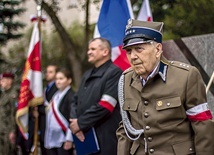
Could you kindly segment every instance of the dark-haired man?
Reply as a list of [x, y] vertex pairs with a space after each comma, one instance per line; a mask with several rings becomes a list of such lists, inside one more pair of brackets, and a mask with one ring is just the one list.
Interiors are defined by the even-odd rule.
[[57, 90], [58, 90], [55, 84], [55, 79], [56, 73], [58, 69], [58, 66], [54, 64], [51, 64], [47, 66], [45, 72], [45, 79], [47, 83], [47, 86], [45, 87], [44, 94], [44, 104], [38, 106], [39, 118], [39, 123], [40, 139], [40, 143], [41, 151], [42, 155], [47, 155], [46, 150], [44, 146], [44, 140], [45, 132], [46, 120], [45, 109], [49, 104], [50, 101]]
[[[113, 64], [111, 60], [111, 46], [108, 40], [101, 38], [96, 38], [89, 41], [88, 52], [88, 62], [94, 65], [94, 67], [86, 72], [83, 77], [78, 91], [75, 97], [75, 101], [72, 105], [76, 105], [77, 113], [77, 119], [72, 119], [71, 120], [70, 128], [74, 134], [78, 134], [80, 131], [85, 132], [94, 126], [95, 131], [97, 135], [98, 141], [100, 147], [100, 151], [93, 154], [100, 155], [117, 155], [117, 147], [116, 130], [118, 126], [121, 119], [117, 97], [118, 93], [117, 88], [119, 78], [122, 72], [122, 70]], [[71, 118], [74, 118], [76, 116], [71, 115]]]

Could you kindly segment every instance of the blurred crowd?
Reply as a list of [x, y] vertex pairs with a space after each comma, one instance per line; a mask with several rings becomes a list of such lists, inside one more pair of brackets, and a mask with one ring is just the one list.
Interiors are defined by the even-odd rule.
[[[85, 134], [93, 127], [96, 133], [96, 137], [99, 142], [99, 146], [93, 154], [108, 154], [116, 155], [117, 147], [116, 129], [118, 128], [121, 118], [117, 101], [117, 84], [122, 71], [120, 68], [115, 66], [111, 60], [111, 46], [108, 40], [101, 38], [91, 39], [89, 44], [88, 57], [88, 62], [94, 65], [94, 67], [85, 73], [82, 78], [82, 82], [76, 93], [72, 88], [72, 75], [68, 69], [60, 67], [54, 64], [49, 64], [45, 69], [45, 83], [43, 95], [44, 102], [37, 106], [29, 106], [28, 125], [28, 138], [26, 139], [16, 122], [16, 113], [19, 100], [20, 87], [14, 83], [15, 75], [11, 72], [5, 72], [1, 73], [0, 82], [1, 89], [0, 94], [0, 125], [2, 126], [0, 129], [0, 155], [27, 155], [34, 154], [35, 150], [35, 120], [38, 120], [38, 145], [36, 146], [39, 151], [38, 153], [44, 155], [76, 155], [76, 150], [73, 141], [73, 136], [75, 136], [81, 141], [85, 140]], [[105, 145], [109, 143], [108, 147]]]

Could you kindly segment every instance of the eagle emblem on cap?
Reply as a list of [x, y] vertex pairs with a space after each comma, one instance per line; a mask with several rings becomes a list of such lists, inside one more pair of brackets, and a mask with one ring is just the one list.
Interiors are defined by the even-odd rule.
[[133, 24], [133, 20], [131, 19], [129, 19], [127, 25], [126, 26], [126, 30], [131, 28]]

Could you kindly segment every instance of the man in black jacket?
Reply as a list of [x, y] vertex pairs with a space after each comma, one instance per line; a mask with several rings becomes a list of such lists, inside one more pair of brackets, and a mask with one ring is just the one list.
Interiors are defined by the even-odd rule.
[[46, 107], [49, 103], [56, 91], [58, 90], [55, 84], [55, 76], [58, 69], [58, 66], [54, 65], [55, 64], [51, 64], [46, 67], [45, 78], [46, 82], [47, 80], [47, 85], [44, 91], [44, 103], [43, 105], [39, 105], [38, 109], [39, 113], [39, 122], [40, 140], [40, 144], [42, 155], [47, 155], [46, 150], [44, 147], [44, 138], [45, 132], [46, 120], [45, 109]]
[[[76, 108], [76, 116], [72, 110], [70, 122], [71, 121], [70, 127], [73, 133], [77, 135], [80, 131], [84, 132], [88, 131], [92, 127], [94, 127], [98, 140], [100, 151], [93, 154], [100, 155], [116, 155], [117, 145], [116, 130], [121, 119], [119, 107], [117, 99], [118, 97], [117, 87], [118, 83], [122, 70], [113, 64], [111, 60], [111, 46], [108, 40], [101, 38], [96, 38], [90, 41], [88, 51], [88, 62], [94, 65], [94, 67], [86, 72], [83, 77], [78, 91], [75, 96], [75, 101], [72, 105], [72, 109]], [[74, 118], [77, 117], [77, 119]]]

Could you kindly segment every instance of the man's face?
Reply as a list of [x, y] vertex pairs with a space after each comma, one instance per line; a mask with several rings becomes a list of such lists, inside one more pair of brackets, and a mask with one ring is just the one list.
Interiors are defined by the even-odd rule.
[[45, 75], [46, 81], [50, 82], [54, 80], [55, 80], [56, 71], [56, 67], [54, 66], [49, 66], [46, 68], [46, 72]]
[[88, 55], [88, 62], [91, 62], [89, 63], [96, 65], [94, 66], [99, 66], [103, 61], [104, 56], [106, 56], [106, 50], [108, 50], [104, 47], [103, 46], [100, 40], [95, 40], [89, 44], [87, 55]]
[[7, 90], [11, 88], [12, 87], [13, 79], [11, 78], [3, 77], [0, 81], [0, 85], [3, 90]]
[[130, 46], [125, 49], [126, 51], [127, 57], [134, 71], [143, 78], [146, 79], [156, 66], [159, 61], [160, 61], [160, 57], [162, 52], [162, 45], [159, 43], [152, 42], [152, 43], [137, 44], [137, 45]]

